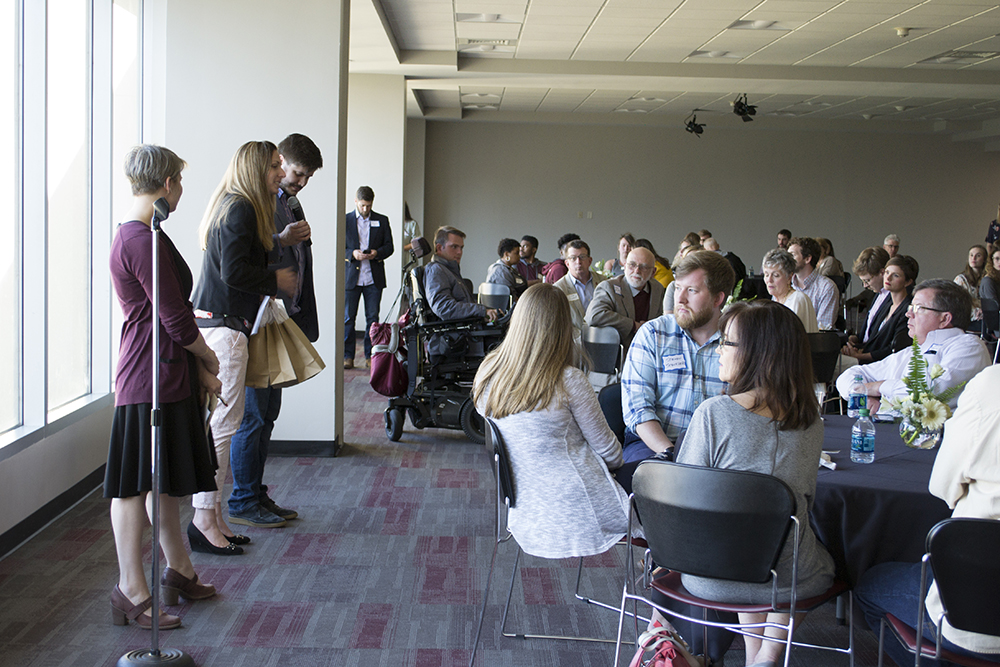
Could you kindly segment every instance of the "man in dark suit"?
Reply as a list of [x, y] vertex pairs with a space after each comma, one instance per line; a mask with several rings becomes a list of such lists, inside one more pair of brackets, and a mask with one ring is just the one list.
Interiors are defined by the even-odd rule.
[[355, 199], [356, 209], [346, 215], [346, 259], [347, 263], [346, 288], [344, 369], [354, 368], [355, 346], [355, 324], [360, 298], [364, 297], [366, 323], [364, 341], [365, 365], [370, 368], [371, 349], [370, 328], [378, 319], [381, 294], [386, 285], [384, 262], [393, 253], [394, 247], [388, 217], [373, 211], [374, 192], [369, 186], [363, 186], [358, 189]]
[[[319, 334], [313, 278], [310, 227], [298, 202], [297, 195], [323, 163], [320, 151], [307, 136], [292, 133], [280, 143], [278, 148], [284, 173], [277, 197], [275, 212], [276, 243], [268, 258], [271, 266], [293, 269], [297, 278], [294, 293], [278, 292], [287, 312], [311, 342], [316, 342]], [[296, 511], [283, 508], [268, 496], [263, 474], [273, 428], [281, 407], [281, 389], [273, 387], [259, 388], [246, 387], [244, 417], [238, 430], [231, 440], [230, 455], [234, 482], [233, 491], [229, 501], [229, 519], [234, 523], [259, 527], [279, 527], [298, 516]]]

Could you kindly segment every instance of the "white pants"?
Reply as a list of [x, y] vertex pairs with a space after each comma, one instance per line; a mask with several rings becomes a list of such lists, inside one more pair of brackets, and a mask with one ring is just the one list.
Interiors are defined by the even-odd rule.
[[205, 341], [218, 357], [220, 368], [218, 376], [222, 384], [222, 398], [229, 406], [219, 403], [209, 419], [219, 468], [216, 472], [217, 491], [196, 493], [192, 497], [192, 506], [197, 509], [212, 509], [221, 503], [222, 491], [228, 477], [230, 465], [230, 441], [240, 426], [244, 415], [245, 399], [245, 379], [248, 361], [248, 336], [225, 326], [201, 329]]

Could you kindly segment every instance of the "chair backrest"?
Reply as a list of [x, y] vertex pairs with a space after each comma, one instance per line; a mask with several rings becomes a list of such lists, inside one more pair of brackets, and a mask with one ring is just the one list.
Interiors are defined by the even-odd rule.
[[982, 338], [987, 339], [996, 333], [1000, 328], [1000, 305], [996, 300], [985, 298], [981, 300], [981, 307], [983, 316], [982, 323]]
[[479, 303], [486, 306], [487, 308], [509, 310], [511, 303], [511, 295], [509, 287], [501, 284], [484, 282], [479, 285], [478, 298]]
[[621, 371], [623, 352], [618, 331], [612, 327], [592, 327], [584, 324], [581, 334], [581, 338], [583, 346], [592, 361], [594, 372], [617, 375]]
[[990, 519], [953, 518], [938, 522], [927, 535], [927, 549], [940, 596], [950, 625], [962, 630], [1000, 637], [1000, 542], [1000, 520]]
[[654, 561], [660, 566], [683, 573], [728, 580], [758, 583], [769, 581], [792, 523], [796, 508], [795, 496], [784, 482], [774, 477], [753, 472], [692, 466], [657, 460], [646, 460], [637, 467], [633, 479], [634, 500]]
[[621, 395], [621, 383], [613, 383], [602, 388], [598, 394], [598, 398], [601, 409], [608, 424], [611, 429], [615, 434], [620, 443], [624, 444], [626, 426], [624, 422]]
[[841, 347], [840, 337], [837, 333], [829, 331], [824, 331], [807, 334], [810, 346], [815, 381], [824, 384], [832, 381], [839, 359]]
[[485, 418], [486, 428], [486, 444], [488, 449], [492, 449], [496, 466], [496, 472], [498, 484], [498, 500], [502, 504], [506, 501], [507, 507], [515, 507], [516, 493], [513, 474], [507, 449], [501, 433], [495, 422], [489, 418]]
[[836, 285], [841, 295], [845, 294], [847, 286], [847, 280], [845, 276], [831, 275], [833, 276], [828, 276]]

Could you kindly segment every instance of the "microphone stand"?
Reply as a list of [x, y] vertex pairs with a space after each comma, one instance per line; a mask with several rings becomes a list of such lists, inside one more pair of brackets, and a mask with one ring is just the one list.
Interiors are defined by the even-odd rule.
[[152, 539], [152, 608], [151, 649], [141, 649], [130, 651], [119, 659], [116, 667], [130, 667], [134, 665], [169, 665], [173, 667], [195, 667], [193, 659], [182, 651], [176, 649], [160, 650], [159, 637], [160, 586], [158, 577], [160, 556], [159, 535], [160, 517], [159, 513], [160, 491], [161, 412], [159, 402], [159, 365], [160, 361], [159, 332], [160, 321], [159, 314], [160, 280], [159, 265], [159, 245], [160, 223], [169, 216], [169, 204], [165, 198], [159, 198], [153, 203], [154, 213], [151, 224], [152, 252], [152, 393], [151, 420], [152, 442]]

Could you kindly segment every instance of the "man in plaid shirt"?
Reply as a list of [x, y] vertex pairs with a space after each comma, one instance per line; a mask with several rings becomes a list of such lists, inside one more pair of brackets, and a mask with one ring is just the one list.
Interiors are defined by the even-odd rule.
[[628, 463], [659, 455], [672, 459], [675, 441], [687, 428], [694, 410], [705, 400], [724, 392], [725, 385], [719, 378], [719, 337], [718, 325], [724, 305], [735, 284], [735, 274], [729, 262], [719, 254], [711, 251], [697, 251], [684, 258], [674, 272], [676, 282], [674, 312], [649, 321], [638, 330], [629, 350], [622, 376], [622, 408], [627, 428], [623, 462]]

